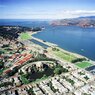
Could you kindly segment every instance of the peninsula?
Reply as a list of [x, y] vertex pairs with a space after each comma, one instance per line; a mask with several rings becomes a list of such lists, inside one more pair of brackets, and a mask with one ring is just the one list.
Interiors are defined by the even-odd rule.
[[51, 24], [55, 26], [57, 25], [70, 26], [78, 26], [86, 28], [87, 27], [94, 27], [95, 29], [95, 16], [88, 16], [86, 17], [81, 17], [75, 18], [65, 19], [52, 21]]

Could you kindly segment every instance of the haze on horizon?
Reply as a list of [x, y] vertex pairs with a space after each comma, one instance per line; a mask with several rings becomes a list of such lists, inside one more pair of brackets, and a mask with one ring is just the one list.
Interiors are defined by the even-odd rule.
[[95, 0], [0, 0], [0, 19], [56, 19], [71, 18], [83, 16], [95, 16]]

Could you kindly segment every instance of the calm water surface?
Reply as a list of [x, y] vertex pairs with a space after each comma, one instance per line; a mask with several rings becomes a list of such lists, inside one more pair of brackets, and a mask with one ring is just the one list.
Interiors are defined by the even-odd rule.
[[53, 26], [48, 24], [48, 22], [44, 21], [28, 20], [0, 20], [0, 25], [18, 25], [23, 26], [34, 27], [38, 26], [37, 27], [41, 26], [39, 27], [45, 26], [45, 29], [43, 31], [33, 35], [33, 36], [41, 39], [47, 41], [52, 42], [59, 45], [62, 48], [66, 50], [80, 54], [85, 56], [91, 59], [95, 60], [95, 28], [84, 28], [73, 26]]

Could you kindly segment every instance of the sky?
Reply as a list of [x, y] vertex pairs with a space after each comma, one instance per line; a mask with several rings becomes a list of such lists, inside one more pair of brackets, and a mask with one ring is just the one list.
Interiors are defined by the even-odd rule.
[[83, 16], [95, 16], [95, 0], [0, 0], [0, 19], [56, 19], [71, 18]]

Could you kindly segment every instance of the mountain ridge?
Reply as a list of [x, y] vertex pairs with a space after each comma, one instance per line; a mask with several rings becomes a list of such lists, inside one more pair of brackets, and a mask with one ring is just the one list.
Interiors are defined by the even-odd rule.
[[95, 27], [95, 16], [87, 16], [85, 17], [71, 18], [67, 19], [55, 20], [51, 22], [51, 24], [56, 26], [57, 25], [70, 26], [74, 26], [87, 27]]

